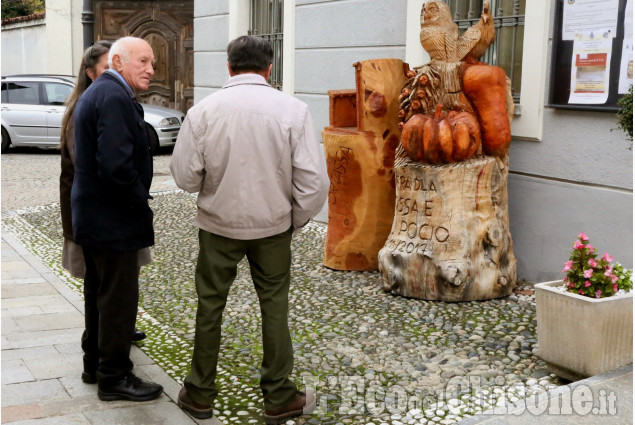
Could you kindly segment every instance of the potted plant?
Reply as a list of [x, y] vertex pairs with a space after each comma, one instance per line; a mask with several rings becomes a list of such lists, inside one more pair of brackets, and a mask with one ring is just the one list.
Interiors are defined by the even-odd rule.
[[607, 252], [599, 259], [587, 235], [581, 232], [573, 245], [569, 261], [565, 263], [563, 271], [567, 275], [563, 280], [536, 284], [535, 289], [539, 356], [546, 361], [551, 372], [572, 381], [595, 375], [631, 363], [633, 358], [633, 301], [631, 271], [625, 269], [618, 263], [613, 263], [613, 259]]

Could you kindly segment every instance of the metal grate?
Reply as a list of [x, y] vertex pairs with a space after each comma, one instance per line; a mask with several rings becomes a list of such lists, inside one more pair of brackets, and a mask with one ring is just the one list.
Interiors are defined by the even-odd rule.
[[273, 67], [269, 82], [274, 87], [280, 90], [282, 89], [283, 47], [283, 20], [284, 0], [250, 0], [250, 17], [249, 34], [263, 38], [268, 41], [273, 50]]
[[[512, 82], [512, 94], [516, 103], [520, 102], [520, 92], [522, 68], [522, 59], [524, 36], [525, 10], [526, 0], [490, 0], [490, 8], [496, 30], [496, 37], [495, 41], [480, 60], [503, 68]], [[449, 6], [461, 33], [471, 26], [477, 23], [480, 18], [483, 6], [483, 0], [444, 0]]]

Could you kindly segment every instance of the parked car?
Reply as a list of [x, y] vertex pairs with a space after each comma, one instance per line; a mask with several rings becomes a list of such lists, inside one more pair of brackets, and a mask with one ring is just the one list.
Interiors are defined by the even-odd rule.
[[[36, 74], [31, 75], [17, 75], [2, 77], [1, 96], [1, 119], [2, 131], [1, 152], [5, 153], [9, 146], [29, 146], [43, 148], [57, 148], [60, 141], [61, 123], [65, 110], [64, 102], [74, 88], [75, 82], [75, 77], [71, 76]], [[155, 105], [142, 104], [144, 111], [144, 118], [154, 129], [154, 140], [149, 141], [151, 150], [154, 154], [159, 147], [174, 145], [184, 117], [183, 112]]]

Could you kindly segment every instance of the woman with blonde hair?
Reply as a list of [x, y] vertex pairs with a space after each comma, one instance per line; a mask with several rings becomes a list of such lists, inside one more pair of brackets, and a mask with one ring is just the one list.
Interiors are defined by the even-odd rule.
[[[108, 56], [112, 43], [107, 41], [99, 41], [85, 50], [79, 70], [75, 87], [66, 102], [66, 110], [62, 122], [60, 144], [61, 164], [60, 187], [60, 205], [64, 240], [62, 258], [62, 266], [70, 272], [76, 278], [84, 278], [86, 270], [82, 248], [74, 242], [72, 226], [71, 205], [71, 190], [75, 173], [74, 164], [75, 160], [73, 114], [79, 98], [94, 80], [98, 78], [108, 67]], [[84, 372], [81, 379], [88, 384], [96, 382], [95, 372], [97, 365], [84, 364]], [[139, 266], [150, 263], [150, 252], [147, 248], [139, 251]], [[135, 328], [132, 338], [133, 341], [140, 341], [146, 337], [145, 333]], [[87, 344], [85, 332], [82, 338], [82, 345]], [[98, 319], [98, 318], [85, 317], [86, 321]]]

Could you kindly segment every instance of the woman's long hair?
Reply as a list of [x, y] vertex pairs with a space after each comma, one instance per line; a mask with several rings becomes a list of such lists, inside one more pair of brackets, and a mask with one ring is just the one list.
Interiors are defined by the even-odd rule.
[[86, 72], [88, 68], [94, 70], [102, 55], [108, 53], [112, 44], [110, 41], [99, 41], [85, 50], [81, 63], [77, 78], [76, 84], [72, 92], [66, 100], [66, 110], [62, 122], [60, 144], [60, 149], [66, 145], [66, 135], [67, 131], [72, 124], [73, 115], [75, 107], [79, 98], [92, 82]]

